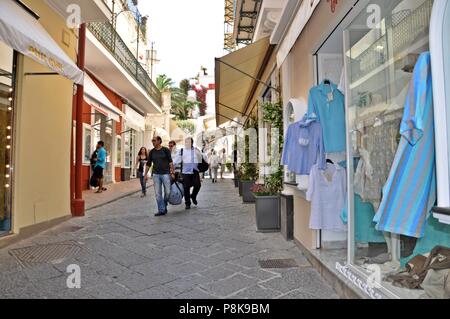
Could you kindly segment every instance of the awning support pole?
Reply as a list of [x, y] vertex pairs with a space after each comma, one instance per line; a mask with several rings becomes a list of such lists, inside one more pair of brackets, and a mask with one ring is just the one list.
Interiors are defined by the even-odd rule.
[[216, 58], [216, 62], [217, 61], [228, 66], [229, 67], [247, 76], [265, 86], [278, 92], [280, 92], [278, 88], [273, 87], [259, 79], [243, 71], [228, 63], [221, 60], [222, 59]]
[[[76, 148], [75, 152], [76, 156], [75, 173], [75, 197], [72, 206], [72, 215], [75, 217], [80, 217], [85, 216], [85, 202], [83, 199], [82, 170], [83, 166], [83, 112], [84, 90], [84, 84], [77, 84], [76, 107]], [[77, 63], [80, 70], [84, 72], [85, 68], [85, 58], [86, 36], [86, 24], [82, 23], [79, 30], [78, 53], [78, 61]]]

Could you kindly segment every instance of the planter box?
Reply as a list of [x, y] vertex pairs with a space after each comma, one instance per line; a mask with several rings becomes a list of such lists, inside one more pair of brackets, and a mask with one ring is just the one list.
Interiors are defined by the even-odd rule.
[[258, 232], [279, 232], [281, 223], [280, 218], [280, 196], [257, 196], [253, 195], [255, 199], [256, 203], [256, 223]]
[[294, 200], [292, 195], [286, 195], [280, 194], [280, 206], [281, 228], [281, 232], [284, 238], [289, 241], [294, 239], [294, 207], [293, 202]]
[[252, 186], [255, 184], [255, 181], [240, 181], [241, 189], [243, 200], [244, 203], [255, 203], [255, 197], [253, 193], [251, 191]]

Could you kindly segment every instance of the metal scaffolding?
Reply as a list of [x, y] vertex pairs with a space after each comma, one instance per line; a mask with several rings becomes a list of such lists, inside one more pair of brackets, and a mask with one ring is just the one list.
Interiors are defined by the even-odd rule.
[[234, 38], [233, 39], [234, 21], [235, 0], [225, 0], [225, 11], [224, 34], [224, 50], [228, 52], [232, 52], [236, 50], [236, 42]]

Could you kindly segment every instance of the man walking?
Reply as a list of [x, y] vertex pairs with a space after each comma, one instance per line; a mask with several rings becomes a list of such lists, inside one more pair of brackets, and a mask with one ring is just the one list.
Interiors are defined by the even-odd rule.
[[103, 185], [104, 183], [104, 170], [106, 166], [107, 153], [104, 147], [104, 142], [100, 140], [97, 144], [96, 149], [97, 157], [95, 161], [94, 168], [94, 176], [98, 181], [98, 189], [96, 193], [101, 193], [106, 190]]
[[225, 178], [223, 177], [225, 170], [227, 161], [226, 150], [227, 149], [223, 149], [222, 152], [219, 157], [220, 167], [221, 175], [221, 179]]
[[[194, 147], [192, 138], [187, 138], [185, 141], [185, 148], [180, 150], [175, 161], [176, 164], [180, 164], [182, 168], [183, 181], [185, 197], [186, 210], [191, 209], [191, 204], [198, 205], [197, 198], [201, 188], [201, 184], [200, 175], [198, 167], [198, 164], [202, 162], [202, 158], [206, 160], [200, 150]], [[193, 191], [191, 194], [191, 189], [193, 186]]]
[[[145, 179], [148, 179], [147, 175], [153, 164], [152, 175], [158, 209], [158, 213], [154, 216], [162, 216], [168, 214], [167, 208], [170, 194], [171, 184], [171, 176], [174, 177], [174, 169], [172, 157], [169, 149], [162, 146], [162, 138], [158, 136], [152, 139], [152, 141], [154, 148], [150, 151], [145, 172]], [[164, 196], [163, 193], [163, 187], [164, 189]]]

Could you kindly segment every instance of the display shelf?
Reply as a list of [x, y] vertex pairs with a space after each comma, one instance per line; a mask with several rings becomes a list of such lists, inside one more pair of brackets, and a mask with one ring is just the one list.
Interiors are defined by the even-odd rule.
[[400, 61], [406, 57], [410, 54], [416, 52], [421, 48], [425, 46], [429, 43], [429, 38], [425, 37], [418, 42], [395, 57], [389, 60], [375, 69], [369, 73], [360, 78], [356, 81], [351, 83], [349, 86], [351, 90], [353, 90], [368, 81], [375, 76], [386, 70], [393, 64]]
[[[402, 58], [403, 53], [411, 50], [411, 43], [416, 43], [426, 40], [428, 43], [428, 30], [429, 26], [433, 0], [428, 0], [410, 14], [406, 16], [400, 21], [395, 21], [390, 28], [392, 39], [388, 40], [388, 32], [373, 42], [371, 46], [354, 59], [359, 62], [360, 70], [350, 87], [353, 88], [366, 81], [376, 74], [383, 71], [392, 63]], [[390, 53], [395, 57], [386, 61]], [[417, 39], [422, 36], [422, 39]]]

